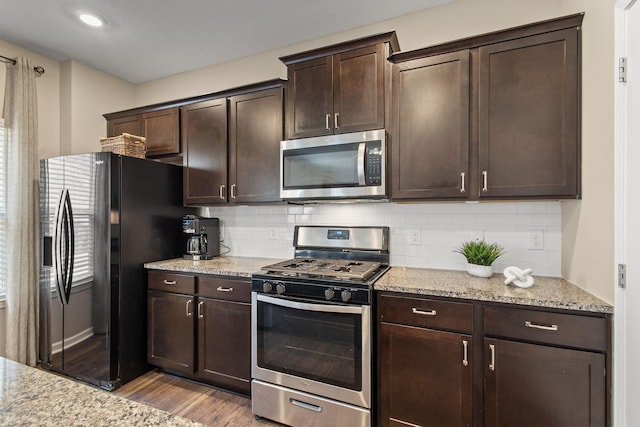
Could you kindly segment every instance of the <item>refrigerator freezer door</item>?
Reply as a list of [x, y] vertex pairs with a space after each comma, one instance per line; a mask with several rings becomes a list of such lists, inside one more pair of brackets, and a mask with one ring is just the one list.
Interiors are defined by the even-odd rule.
[[40, 197], [42, 249], [40, 281], [41, 305], [41, 358], [43, 366], [101, 386], [110, 381], [109, 298], [109, 270], [110, 180], [110, 153], [91, 153], [41, 160]]

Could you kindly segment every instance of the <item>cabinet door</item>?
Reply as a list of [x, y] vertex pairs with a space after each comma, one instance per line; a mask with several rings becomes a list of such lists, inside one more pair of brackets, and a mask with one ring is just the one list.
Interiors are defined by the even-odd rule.
[[604, 354], [573, 350], [495, 339], [485, 339], [485, 427], [514, 426], [525, 427], [554, 426], [558, 427], [605, 426], [605, 358]]
[[186, 205], [210, 204], [215, 203], [226, 203], [227, 181], [227, 100], [226, 98], [192, 104], [182, 108], [181, 115], [182, 128], [181, 132], [185, 155], [184, 182], [184, 201]]
[[392, 199], [468, 198], [469, 158], [469, 50], [457, 52], [404, 62], [396, 65], [393, 70], [392, 163]]
[[198, 335], [199, 359], [197, 375], [217, 385], [245, 394], [250, 394], [251, 367], [251, 305], [247, 303], [211, 299], [207, 298], [200, 298], [198, 305]]
[[148, 330], [147, 361], [153, 365], [190, 374], [194, 372], [194, 345], [195, 333], [194, 329], [195, 323], [193, 314], [196, 308], [193, 296], [162, 292], [148, 291]]
[[288, 85], [286, 114], [287, 130], [287, 138], [292, 139], [316, 136], [328, 135], [333, 133], [333, 95], [332, 72], [332, 56], [328, 56], [300, 62], [288, 66]]
[[179, 133], [179, 108], [172, 108], [141, 114], [143, 134], [146, 138], [147, 150], [147, 156], [152, 156], [170, 154], [176, 154], [180, 152]]
[[280, 142], [283, 138], [283, 91], [281, 87], [230, 97], [229, 152], [229, 165], [230, 201], [239, 203], [254, 202], [272, 202], [280, 200], [279, 192], [280, 188], [279, 175], [279, 150]]
[[139, 114], [138, 115], [130, 116], [109, 120], [107, 124], [107, 137], [112, 137], [120, 135], [124, 133], [128, 133], [132, 135], [142, 136], [141, 121]]
[[453, 427], [458, 426], [470, 426], [472, 418], [472, 393], [471, 336], [387, 323], [381, 323], [380, 332], [380, 426], [403, 426], [412, 425]]
[[479, 48], [479, 143], [480, 197], [553, 197], [566, 198], [579, 196], [579, 150], [578, 141], [579, 119], [579, 92], [578, 33], [574, 28], [497, 43]]
[[334, 133], [345, 133], [384, 128], [385, 103], [384, 82], [384, 63], [386, 59], [384, 55], [384, 44], [378, 44], [334, 55], [333, 62], [333, 86], [334, 114], [333, 121]]

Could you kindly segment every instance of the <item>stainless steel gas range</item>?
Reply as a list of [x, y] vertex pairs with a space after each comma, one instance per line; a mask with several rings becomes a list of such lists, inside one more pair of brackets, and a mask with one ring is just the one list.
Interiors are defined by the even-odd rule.
[[372, 315], [373, 283], [387, 271], [389, 260], [389, 227], [296, 226], [294, 236], [295, 259], [263, 267], [261, 272], [252, 276], [252, 407], [255, 415], [293, 426], [337, 426], [362, 427], [371, 425], [372, 385]]

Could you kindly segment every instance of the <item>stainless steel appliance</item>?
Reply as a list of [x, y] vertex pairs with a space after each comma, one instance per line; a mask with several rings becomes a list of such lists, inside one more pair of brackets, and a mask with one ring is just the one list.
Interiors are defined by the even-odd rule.
[[293, 426], [371, 426], [372, 384], [372, 316], [371, 307], [374, 282], [387, 271], [389, 258], [388, 241], [389, 231], [388, 227], [348, 227], [296, 226], [294, 236], [295, 259], [263, 267], [262, 272], [252, 275], [252, 408], [255, 415]]
[[281, 184], [280, 197], [286, 200], [343, 199], [386, 199], [386, 137], [385, 130], [380, 130], [282, 141], [280, 148], [280, 169]]
[[147, 295], [144, 262], [173, 258], [181, 256], [183, 236], [176, 220], [194, 211], [183, 207], [182, 188], [183, 171], [180, 166], [106, 153], [89, 153], [41, 160], [40, 168], [40, 227], [42, 239], [40, 250], [42, 264], [40, 270], [40, 355], [42, 368], [59, 372], [110, 390], [135, 378], [150, 369], [146, 362], [146, 313]]
[[207, 260], [220, 255], [219, 228], [219, 218], [204, 218], [193, 215], [187, 215], [182, 220], [182, 229], [184, 234], [189, 236], [186, 243], [186, 252], [183, 256], [184, 259], [195, 260]]

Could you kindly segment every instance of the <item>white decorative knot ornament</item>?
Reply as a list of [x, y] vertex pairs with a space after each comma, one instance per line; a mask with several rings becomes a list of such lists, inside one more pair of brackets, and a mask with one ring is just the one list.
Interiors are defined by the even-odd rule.
[[518, 267], [514, 266], [510, 266], [505, 268], [503, 273], [506, 278], [504, 282], [506, 284], [512, 284], [521, 288], [529, 288], [534, 284], [534, 280], [531, 274], [533, 269], [529, 268], [523, 270]]

